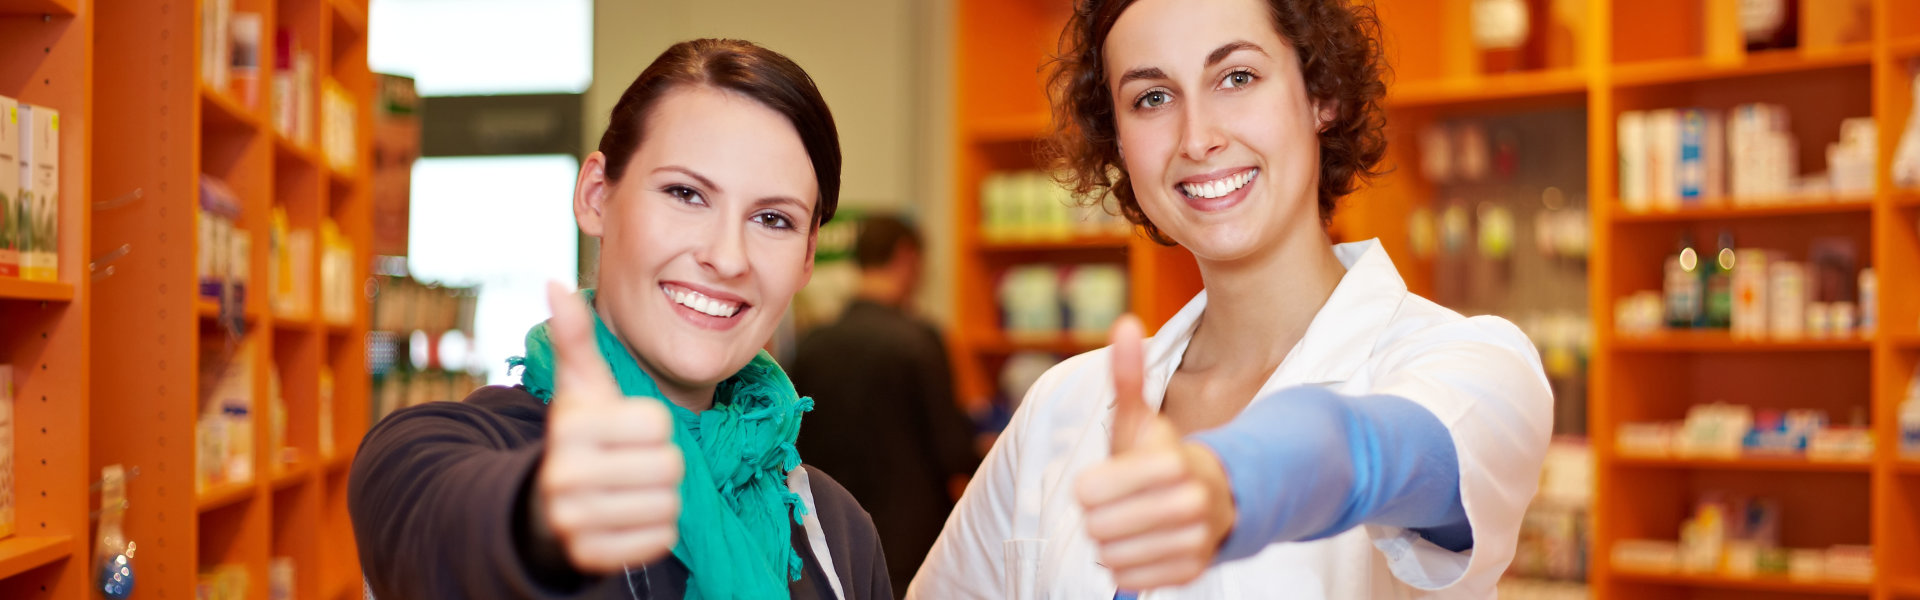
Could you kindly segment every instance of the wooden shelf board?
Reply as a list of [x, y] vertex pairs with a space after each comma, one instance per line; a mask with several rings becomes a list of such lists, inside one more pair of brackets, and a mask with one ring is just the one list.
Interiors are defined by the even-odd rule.
[[276, 315], [272, 319], [274, 329], [282, 331], [290, 331], [303, 332], [312, 330], [317, 326], [318, 320], [311, 316], [301, 317], [288, 317]]
[[1920, 458], [1899, 458], [1894, 461], [1894, 470], [1898, 473], [1912, 475], [1920, 475]]
[[200, 513], [206, 513], [252, 499], [257, 491], [255, 482], [251, 481], [225, 484], [212, 487], [197, 496], [196, 502]]
[[1659, 223], [1766, 218], [1834, 214], [1857, 214], [1864, 217], [1871, 214], [1872, 198], [1839, 198], [1817, 197], [1811, 198], [1790, 199], [1763, 205], [1735, 205], [1730, 202], [1717, 206], [1682, 209], [1678, 211], [1637, 213], [1615, 211], [1612, 218], [1618, 223]]
[[1645, 352], [1784, 352], [1869, 350], [1872, 344], [1870, 338], [1854, 337], [1819, 339], [1804, 338], [1797, 340], [1756, 340], [1734, 339], [1726, 330], [1712, 331], [1671, 331], [1642, 335], [1617, 334], [1615, 338], [1614, 349], [1620, 351]]
[[1783, 472], [1852, 472], [1864, 474], [1870, 471], [1872, 463], [1866, 460], [1832, 461], [1818, 461], [1802, 458], [1745, 457], [1736, 459], [1687, 458], [1663, 458], [1632, 456], [1619, 456], [1612, 461], [1615, 466], [1632, 468], [1746, 471]]
[[325, 169], [334, 193], [341, 193], [350, 192], [357, 186], [358, 182], [356, 173], [338, 168], [338, 166], [321, 157], [320, 161], [325, 164]]
[[[356, 37], [365, 37], [367, 30], [367, 17], [368, 11], [364, 2], [358, 2], [354, 0], [327, 0], [327, 4], [331, 12], [341, 25], [345, 26], [348, 33]], [[336, 28], [335, 36], [340, 36], [340, 31]]]
[[980, 119], [967, 125], [966, 133], [973, 143], [1002, 143], [1034, 141], [1045, 135], [1051, 126], [1051, 115], [1044, 113]]
[[258, 131], [261, 127], [260, 118], [255, 112], [244, 107], [221, 91], [203, 85], [200, 87], [203, 107], [202, 123], [204, 127], [226, 130], [236, 130], [246, 132]]
[[0, 300], [16, 300], [62, 302], [70, 302], [74, 296], [74, 287], [70, 284], [59, 282], [31, 281], [10, 277], [0, 277]]
[[1482, 102], [1581, 94], [1587, 91], [1587, 76], [1581, 69], [1556, 69], [1505, 74], [1443, 79], [1400, 81], [1389, 86], [1387, 105], [1393, 108], [1462, 104]]
[[1895, 190], [1892, 194], [1895, 205], [1905, 207], [1920, 207], [1920, 190], [1906, 189]]
[[1920, 56], [1920, 35], [1913, 35], [1895, 39], [1890, 42], [1891, 49], [1894, 58], [1898, 59], [1916, 56]]
[[347, 470], [352, 464], [354, 456], [352, 453], [341, 452], [330, 458], [325, 460], [325, 467], [328, 472], [337, 472]]
[[1613, 79], [1615, 85], [1625, 87], [1686, 83], [1783, 73], [1863, 66], [1870, 64], [1872, 56], [1871, 44], [1859, 43], [1829, 49], [1815, 50], [1794, 49], [1759, 52], [1745, 56], [1740, 60], [1729, 62], [1717, 62], [1698, 57], [1640, 62], [1614, 66]]
[[996, 333], [978, 336], [973, 340], [972, 347], [978, 352], [996, 355], [1030, 351], [1051, 353], [1062, 355], [1077, 355], [1105, 346], [1104, 340], [1079, 340], [1064, 334], [1056, 338], [1044, 339], [1027, 337], [1016, 338]]
[[1627, 582], [1750, 591], [1823, 594], [1866, 594], [1872, 591], [1872, 584], [1864, 582], [1829, 581], [1824, 580], [1806, 581], [1793, 580], [1783, 576], [1758, 576], [1747, 578], [1700, 574], [1672, 574], [1652, 573], [1627, 570], [1616, 570], [1612, 573], [1616, 579]]
[[16, 536], [0, 541], [0, 580], [66, 559], [72, 555], [74, 549], [71, 536], [64, 535], [52, 536]]
[[1920, 349], [1920, 332], [1902, 332], [1886, 334], [1897, 349]]
[[13, 15], [40, 15], [44, 14], [62, 16], [72, 16], [77, 14], [77, 6], [80, 0], [0, 0], [0, 16]]
[[1126, 249], [1131, 239], [1131, 235], [1091, 235], [1057, 239], [1009, 240], [980, 240], [977, 247], [980, 251], [1001, 253], [1024, 252], [1043, 252], [1094, 249]]
[[309, 479], [313, 469], [311, 463], [305, 462], [297, 462], [283, 467], [281, 471], [272, 478], [271, 484], [272, 490], [279, 491], [303, 483]]
[[[199, 316], [204, 319], [216, 319], [220, 317], [220, 305], [218, 301], [201, 297], [196, 297], [195, 308]], [[242, 310], [242, 321], [249, 323], [257, 323], [260, 317], [259, 313], [250, 306], [245, 306]]]
[[316, 168], [320, 166], [321, 162], [316, 152], [310, 148], [301, 146], [293, 141], [282, 132], [276, 129], [272, 135], [276, 153], [280, 156], [289, 157], [297, 161]]

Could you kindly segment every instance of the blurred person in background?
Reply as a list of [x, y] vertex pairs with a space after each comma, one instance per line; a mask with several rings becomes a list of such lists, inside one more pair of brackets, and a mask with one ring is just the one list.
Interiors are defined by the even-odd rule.
[[938, 329], [909, 312], [923, 274], [922, 238], [910, 225], [894, 217], [878, 216], [862, 221], [853, 254], [861, 275], [855, 296], [838, 320], [803, 335], [790, 370], [796, 389], [817, 401], [797, 444], [810, 463], [830, 472], [868, 509], [882, 538], [895, 589], [904, 590], [954, 505], [955, 492], [980, 463], [973, 444], [974, 427], [956, 404], [948, 352]]

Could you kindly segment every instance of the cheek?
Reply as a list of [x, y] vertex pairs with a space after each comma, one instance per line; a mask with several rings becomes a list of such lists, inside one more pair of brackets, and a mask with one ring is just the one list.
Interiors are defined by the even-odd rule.
[[784, 303], [800, 290], [807, 282], [809, 245], [804, 238], [794, 239], [772, 239], [762, 240], [752, 249], [753, 269], [765, 295], [764, 301]]

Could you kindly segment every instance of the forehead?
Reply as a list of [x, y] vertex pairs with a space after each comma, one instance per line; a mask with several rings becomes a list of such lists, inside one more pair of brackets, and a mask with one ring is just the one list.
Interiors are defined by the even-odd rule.
[[1277, 59], [1289, 49], [1274, 24], [1270, 6], [1266, 0], [1141, 0], [1124, 9], [1106, 38], [1103, 50], [1106, 70], [1114, 79], [1131, 69], [1147, 67], [1157, 68], [1171, 75], [1201, 69], [1209, 53], [1225, 44], [1236, 41], [1253, 42]]
[[784, 115], [748, 96], [703, 85], [680, 86], [662, 95], [647, 116], [642, 139], [633, 159], [634, 172], [643, 175], [666, 165], [689, 168], [709, 178], [728, 193], [755, 197], [789, 195], [801, 198], [811, 206], [817, 199], [817, 184], [809, 156], [796, 129]]

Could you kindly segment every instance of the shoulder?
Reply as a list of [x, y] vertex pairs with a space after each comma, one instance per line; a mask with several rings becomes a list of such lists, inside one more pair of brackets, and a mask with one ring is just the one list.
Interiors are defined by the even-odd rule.
[[1504, 318], [1487, 315], [1468, 317], [1415, 294], [1409, 293], [1380, 337], [1376, 350], [1390, 355], [1450, 348], [1475, 348], [1491, 352], [1510, 354], [1524, 362], [1538, 363], [1537, 350], [1528, 336], [1516, 325]]
[[397, 410], [376, 424], [368, 433], [367, 439], [402, 437], [407, 438], [452, 436], [458, 438], [476, 438], [488, 440], [502, 447], [513, 447], [530, 438], [538, 439], [544, 430], [547, 406], [524, 389], [516, 386], [486, 386], [473, 391], [462, 402], [431, 402]]
[[877, 532], [869, 514], [848, 490], [824, 471], [811, 465], [802, 464], [807, 476], [807, 485], [815, 503], [813, 507], [828, 538], [841, 539], [854, 539], [877, 538]]

